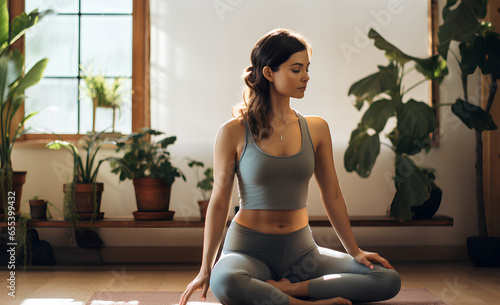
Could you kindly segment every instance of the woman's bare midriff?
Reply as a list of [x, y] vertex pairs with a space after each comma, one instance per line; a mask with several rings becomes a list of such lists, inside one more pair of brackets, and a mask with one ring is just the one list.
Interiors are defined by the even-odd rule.
[[292, 210], [268, 210], [260, 209], [258, 210], [242, 209], [235, 215], [234, 219], [238, 224], [256, 231], [268, 234], [287, 234], [301, 229], [308, 225], [308, 219], [307, 208]]

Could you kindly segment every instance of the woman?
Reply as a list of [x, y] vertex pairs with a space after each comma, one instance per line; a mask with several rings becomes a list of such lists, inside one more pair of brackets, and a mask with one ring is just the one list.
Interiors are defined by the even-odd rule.
[[[400, 291], [400, 276], [387, 261], [377, 254], [359, 249], [352, 233], [345, 204], [334, 167], [331, 138], [328, 125], [322, 118], [313, 116], [304, 117], [290, 107], [290, 98], [302, 98], [309, 80], [308, 71], [311, 50], [309, 44], [299, 34], [283, 29], [275, 29], [256, 42], [251, 54], [251, 66], [246, 69], [244, 79], [247, 86], [243, 103], [233, 110], [234, 118], [220, 127], [215, 143], [214, 172], [214, 188], [206, 218], [202, 267], [199, 273], [181, 296], [180, 305], [185, 305], [194, 290], [202, 289], [203, 301], [209, 287], [220, 302], [227, 305], [290, 304], [347, 304], [390, 299]], [[309, 227], [306, 206], [308, 184], [313, 173], [316, 178], [327, 215], [348, 254], [316, 246]], [[241, 209], [234, 218], [228, 230], [221, 257], [213, 267], [229, 211], [232, 189], [235, 173], [238, 180]]]

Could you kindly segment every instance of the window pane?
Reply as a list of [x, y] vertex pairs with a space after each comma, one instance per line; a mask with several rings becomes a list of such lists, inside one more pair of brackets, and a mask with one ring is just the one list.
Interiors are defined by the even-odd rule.
[[120, 13], [131, 14], [133, 9], [133, 0], [82, 0], [82, 13]]
[[50, 60], [43, 76], [69, 76], [78, 77], [78, 16], [56, 16], [48, 17], [39, 24], [26, 32], [26, 65], [29, 69], [42, 58], [47, 58]]
[[[130, 78], [123, 81], [122, 88], [123, 96], [121, 108], [115, 110], [115, 126], [114, 131], [124, 134], [130, 134], [132, 131], [132, 121], [131, 98], [132, 82]], [[81, 95], [80, 110], [81, 117], [80, 128], [80, 133], [86, 133], [92, 131], [93, 102], [87, 95], [85, 90], [81, 90], [80, 97]], [[106, 108], [98, 107], [96, 113], [96, 123], [95, 130], [98, 131], [106, 130], [106, 132], [112, 132], [113, 112], [112, 108]], [[114, 80], [112, 79], [108, 79], [108, 84], [111, 85]]]
[[37, 111], [39, 112], [25, 123], [27, 127], [42, 128], [61, 134], [77, 134], [77, 119], [78, 115], [77, 110], [77, 79], [48, 79], [44, 78], [36, 85], [26, 90], [25, 113], [31, 113]]
[[81, 21], [81, 63], [86, 65], [90, 62], [93, 62], [94, 71], [98, 73], [102, 71], [106, 76], [116, 76], [131, 77], [132, 73], [132, 16], [82, 16]]
[[28, 13], [37, 8], [41, 11], [47, 9], [51, 9], [58, 13], [78, 13], [79, 5], [78, 0], [25, 0], [25, 9]]

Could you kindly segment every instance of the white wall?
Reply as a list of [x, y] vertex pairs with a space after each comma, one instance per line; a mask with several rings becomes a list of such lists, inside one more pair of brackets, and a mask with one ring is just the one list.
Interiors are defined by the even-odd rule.
[[[382, 53], [360, 34], [375, 26], [384, 37], [410, 55], [424, 57], [427, 53], [427, 14], [426, 1], [351, 1], [342, 4], [338, 1], [272, 0], [221, 0], [211, 1], [189, 0], [151, 0], [151, 109], [152, 127], [177, 136], [178, 140], [171, 150], [175, 162], [188, 176], [188, 183], [179, 181], [174, 184], [171, 209], [175, 211], [178, 218], [198, 215], [196, 184], [192, 171], [185, 165], [183, 158], [190, 157], [212, 165], [213, 143], [219, 126], [231, 118], [230, 108], [240, 100], [243, 83], [241, 76], [244, 68], [250, 64], [250, 50], [258, 39], [273, 28], [284, 27], [299, 31], [309, 39], [313, 47], [310, 71], [311, 80], [304, 99], [293, 101], [291, 106], [305, 115], [321, 115], [329, 122], [334, 141], [334, 157], [341, 186], [351, 215], [384, 215], [395, 191], [391, 178], [394, 173], [392, 152], [383, 147], [370, 177], [366, 180], [344, 170], [343, 157], [351, 131], [355, 128], [362, 114], [351, 105], [353, 98], [347, 96], [348, 87], [355, 81], [376, 71], [376, 66], [388, 64]], [[450, 228], [416, 227], [400, 228], [353, 228], [354, 232], [360, 246], [381, 245], [464, 245], [466, 236], [475, 234], [474, 174], [473, 133], [464, 127], [447, 107], [440, 111], [441, 145], [426, 155], [421, 154], [415, 158], [418, 164], [436, 168], [439, 175], [436, 183], [444, 190], [440, 212], [454, 217], [456, 223]], [[14, 149], [14, 168], [29, 170], [23, 198], [40, 194], [62, 207], [62, 193], [63, 173], [69, 173], [71, 164], [67, 153], [50, 151], [40, 147], [20, 145]], [[196, 229], [101, 229], [101, 234], [107, 246], [125, 246], [202, 245], [202, 228]], [[119, 183], [117, 176], [110, 174], [107, 163], [101, 169], [99, 179], [105, 186], [102, 209], [108, 216], [129, 215], [136, 209], [133, 189], [131, 181]], [[461, 93], [456, 63], [450, 58], [450, 74], [440, 87], [440, 102], [453, 102]], [[325, 215], [314, 178], [310, 187], [308, 212], [312, 215]], [[42, 237], [59, 246], [66, 246], [69, 234], [67, 230], [46, 229], [41, 231]], [[337, 242], [332, 229], [313, 228], [317, 240]], [[424, 85], [412, 92], [411, 97], [427, 101], [428, 86]], [[477, 93], [478, 83], [477, 77], [470, 90]], [[236, 188], [233, 194], [233, 206], [238, 204]], [[101, 156], [114, 155], [114, 150], [105, 150]]]

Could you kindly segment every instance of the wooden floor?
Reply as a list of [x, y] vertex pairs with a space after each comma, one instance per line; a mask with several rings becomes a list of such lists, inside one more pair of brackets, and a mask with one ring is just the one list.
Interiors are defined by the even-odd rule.
[[[196, 275], [199, 267], [191, 265], [103, 265], [101, 266], [80, 266], [76, 267], [60, 266], [51, 269], [41, 268], [16, 272], [16, 298], [8, 297], [6, 285], [2, 284], [0, 290], [0, 304], [7, 305], [46, 305], [84, 305], [95, 291], [182, 291], [185, 287]], [[402, 288], [426, 288], [435, 295], [452, 304], [456, 305], [475, 304], [500, 304], [500, 268], [477, 268], [468, 262], [434, 262], [430, 263], [392, 263], [402, 278]], [[4, 284], [8, 277], [6, 269], [2, 269], [0, 274]]]

